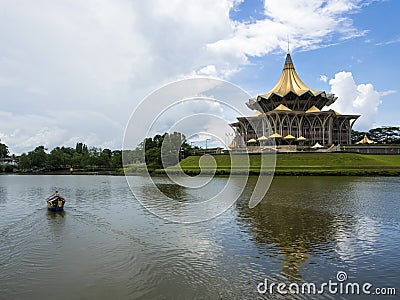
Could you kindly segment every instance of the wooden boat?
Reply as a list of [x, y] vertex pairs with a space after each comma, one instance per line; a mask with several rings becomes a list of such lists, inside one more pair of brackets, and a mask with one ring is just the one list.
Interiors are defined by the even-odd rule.
[[58, 194], [58, 192], [57, 192], [46, 199], [48, 210], [53, 211], [63, 211], [63, 208], [65, 203], [65, 199]]

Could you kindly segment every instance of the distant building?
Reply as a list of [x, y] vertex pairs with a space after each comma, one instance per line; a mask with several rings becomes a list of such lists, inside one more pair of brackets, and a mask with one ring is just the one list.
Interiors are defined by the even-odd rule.
[[237, 122], [230, 124], [235, 131], [237, 136], [240, 136], [247, 145], [241, 145], [240, 138], [235, 138], [234, 148], [241, 147], [268, 139], [274, 138], [278, 143], [283, 144], [300, 143], [304, 145], [313, 145], [318, 142], [323, 145], [332, 144], [351, 144], [351, 134], [352, 126], [360, 115], [344, 115], [332, 110], [323, 110], [323, 108], [330, 105], [336, 101], [337, 97], [323, 91], [317, 91], [310, 88], [302, 82], [295, 70], [290, 54], [288, 53], [286, 58], [281, 76], [275, 86], [267, 93], [256, 97], [249, 100], [246, 104], [249, 108], [257, 111], [249, 117], [238, 117]]
[[7, 158], [0, 158], [0, 165], [3, 164], [7, 165], [16, 166], [16, 162], [14, 158], [10, 157], [5, 157]]
[[216, 147], [214, 148], [210, 148], [204, 149], [202, 148], [198, 149], [194, 149], [193, 151], [193, 155], [213, 154], [223, 154], [224, 152], [224, 148], [220, 147]]
[[363, 139], [355, 143], [356, 144], [376, 144], [378, 143], [374, 141], [369, 139], [367, 136], [368, 135], [364, 135]]

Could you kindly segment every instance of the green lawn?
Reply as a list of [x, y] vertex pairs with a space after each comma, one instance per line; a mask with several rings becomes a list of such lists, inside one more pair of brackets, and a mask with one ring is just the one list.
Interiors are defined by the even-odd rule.
[[[391, 175], [400, 176], [400, 155], [379, 155], [346, 153], [283, 153], [276, 155], [276, 166], [275, 173], [278, 175]], [[261, 154], [255, 154], [249, 155], [250, 161], [250, 167], [248, 167], [246, 155], [236, 155], [238, 160], [237, 167], [231, 171], [231, 160], [229, 155], [214, 155], [213, 157], [217, 164], [217, 174], [241, 173], [248, 171], [253, 174], [257, 174], [261, 172], [271, 172], [272, 170], [270, 166], [260, 170], [261, 160]], [[200, 172], [199, 163], [200, 156], [191, 156], [181, 161], [180, 165], [185, 172], [189, 174], [197, 174]], [[205, 161], [203, 171], [207, 171], [212, 165], [209, 162]], [[264, 156], [269, 162], [273, 161], [269, 153]], [[170, 170], [173, 170], [177, 167], [171, 167]]]

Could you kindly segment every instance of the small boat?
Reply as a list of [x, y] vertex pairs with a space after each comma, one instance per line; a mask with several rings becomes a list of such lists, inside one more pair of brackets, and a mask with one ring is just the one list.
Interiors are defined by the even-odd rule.
[[59, 195], [57, 191], [55, 191], [57, 192], [46, 199], [47, 205], [49, 211], [63, 211], [63, 208], [65, 203], [65, 199]]

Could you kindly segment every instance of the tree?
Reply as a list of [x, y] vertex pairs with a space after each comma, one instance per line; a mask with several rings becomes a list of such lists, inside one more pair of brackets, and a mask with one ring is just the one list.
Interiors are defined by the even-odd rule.
[[116, 150], [112, 151], [111, 159], [110, 163], [111, 167], [116, 168], [121, 168], [122, 166], [122, 151], [120, 150]]
[[100, 153], [97, 159], [97, 165], [103, 167], [109, 167], [110, 165], [111, 158], [112, 152], [110, 149], [103, 149]]
[[71, 159], [71, 166], [74, 167], [78, 167], [76, 168], [83, 167], [82, 162], [83, 154], [80, 154], [78, 153], [76, 151]]
[[47, 154], [46, 154], [44, 146], [38, 146], [32, 151], [28, 153], [31, 163], [31, 166], [35, 168], [43, 168], [46, 166], [46, 162]]
[[145, 158], [146, 164], [148, 168], [153, 169], [162, 168], [161, 155], [161, 149], [156, 147], [154, 147], [145, 151]]
[[55, 147], [48, 155], [47, 160], [47, 164], [49, 168], [56, 169], [70, 167], [72, 166], [72, 160], [75, 154], [76, 154], [75, 149], [68, 147]]
[[5, 158], [9, 156], [9, 153], [8, 146], [2, 143], [0, 143], [0, 158]]
[[23, 170], [27, 170], [32, 168], [32, 165], [29, 156], [25, 153], [22, 154], [22, 155], [17, 158], [18, 168], [19, 168]]
[[62, 152], [60, 147], [57, 147], [53, 149], [48, 156], [47, 162], [50, 169], [57, 169], [62, 168], [65, 164], [65, 157], [63, 152]]
[[376, 128], [369, 130], [368, 134], [371, 139], [380, 143], [389, 144], [399, 144], [400, 142], [400, 127], [387, 126], [383, 126], [383, 127]]
[[372, 140], [383, 144], [400, 144], [400, 127], [388, 126], [382, 126], [384, 127], [380, 127], [371, 129], [367, 132], [361, 132], [353, 130], [352, 133], [352, 142], [354, 143], [360, 141], [364, 136], [365, 135]]
[[153, 142], [155, 147], [160, 148], [162, 147], [162, 144], [166, 135], [168, 134], [164, 133], [165, 134], [161, 135], [158, 134], [153, 137]]
[[352, 142], [353, 144], [363, 139], [364, 135], [368, 134], [367, 132], [355, 131], [357, 130], [352, 130]]
[[77, 142], [75, 149], [76, 153], [81, 154], [82, 154], [83, 148], [83, 144], [84, 143], [80, 142], [78, 144]]
[[144, 144], [145, 152], [145, 157], [146, 165], [151, 169], [162, 168], [175, 165], [184, 157], [190, 154], [192, 150], [191, 146], [185, 142], [186, 138], [183, 134], [178, 132], [175, 132], [170, 134], [166, 133], [162, 135], [157, 134], [152, 138], [146, 138], [139, 146], [136, 150], [142, 149]]
[[87, 145], [81, 142], [80, 142], [76, 144], [75, 151], [76, 153], [81, 154], [88, 153], [88, 149]]

